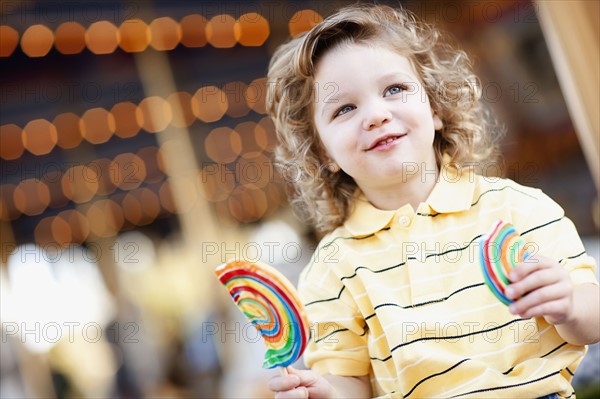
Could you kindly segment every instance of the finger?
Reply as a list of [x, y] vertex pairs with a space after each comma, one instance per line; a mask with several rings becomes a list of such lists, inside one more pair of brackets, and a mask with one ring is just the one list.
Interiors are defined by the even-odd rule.
[[562, 299], [543, 303], [529, 309], [521, 315], [522, 318], [543, 317], [552, 324], [560, 324], [566, 322], [570, 313], [567, 299]]
[[538, 306], [544, 303], [562, 299], [568, 299], [572, 291], [568, 285], [560, 282], [558, 283], [544, 286], [538, 289], [533, 290], [510, 305], [509, 310], [512, 314], [526, 315], [529, 310]]
[[310, 386], [315, 384], [321, 376], [317, 372], [310, 370], [300, 370], [290, 367], [289, 366], [288, 371], [290, 375], [294, 375], [300, 378], [300, 382], [299, 385], [306, 386]]
[[506, 296], [510, 299], [517, 299], [522, 297], [533, 291], [545, 286], [557, 283], [568, 278], [568, 276], [565, 271], [552, 269], [539, 269], [523, 278], [523, 279], [508, 285], [505, 291]]
[[511, 272], [508, 277], [510, 281], [515, 282], [520, 280], [524, 278], [528, 275], [538, 270], [549, 268], [554, 268], [559, 267], [560, 269], [560, 264], [556, 260], [540, 255], [535, 255], [528, 258], [523, 262], [518, 264]]
[[285, 376], [276, 376], [270, 379], [268, 383], [268, 387], [271, 391], [276, 392], [287, 391], [295, 388], [299, 386], [301, 381], [299, 377], [295, 375], [290, 374]]
[[290, 390], [281, 392], [277, 392], [275, 396], [275, 399], [308, 399], [308, 390], [304, 387], [300, 387]]

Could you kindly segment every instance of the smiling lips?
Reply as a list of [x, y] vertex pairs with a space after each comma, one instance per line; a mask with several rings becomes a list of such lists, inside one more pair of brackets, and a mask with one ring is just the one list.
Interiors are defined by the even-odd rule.
[[370, 147], [368, 147], [366, 151], [376, 150], [383, 151], [388, 149], [395, 145], [398, 140], [406, 135], [406, 133], [398, 135], [387, 135], [382, 138], [376, 140], [372, 143]]

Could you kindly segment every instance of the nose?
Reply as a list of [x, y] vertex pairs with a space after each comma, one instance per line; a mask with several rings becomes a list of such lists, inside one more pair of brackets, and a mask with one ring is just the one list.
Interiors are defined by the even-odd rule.
[[371, 130], [380, 127], [385, 124], [391, 121], [392, 115], [389, 109], [385, 105], [378, 101], [376, 101], [365, 109], [365, 115], [363, 121], [363, 130]]

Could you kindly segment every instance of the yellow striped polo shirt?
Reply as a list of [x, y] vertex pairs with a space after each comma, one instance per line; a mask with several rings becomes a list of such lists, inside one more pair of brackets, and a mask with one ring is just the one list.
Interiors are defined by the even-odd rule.
[[568, 270], [574, 284], [596, 283], [594, 259], [587, 255], [575, 227], [560, 207], [540, 190], [525, 187], [506, 179], [481, 177], [470, 170], [443, 167], [438, 181], [426, 202], [420, 204], [416, 211], [408, 204], [393, 212], [376, 209], [362, 196], [355, 201], [354, 210], [344, 225], [324, 237], [300, 277], [299, 290], [311, 323], [311, 340], [303, 358], [307, 366], [319, 372], [345, 376], [370, 375], [374, 396], [397, 398], [467, 398], [478, 397], [533, 398], [553, 393], [569, 399], [575, 396], [570, 382], [574, 372], [586, 351], [586, 347], [569, 344], [542, 318], [523, 319], [510, 313], [485, 285], [479, 264], [479, 240], [498, 219], [513, 223], [531, 251], [556, 259]]

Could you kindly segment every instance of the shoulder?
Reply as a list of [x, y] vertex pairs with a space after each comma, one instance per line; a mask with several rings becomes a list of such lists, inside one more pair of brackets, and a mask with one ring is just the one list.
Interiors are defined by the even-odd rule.
[[564, 215], [563, 209], [553, 200], [540, 189], [520, 184], [510, 179], [505, 178], [485, 177], [476, 175], [476, 186], [474, 194], [474, 202], [483, 201], [488, 205], [503, 204], [523, 213], [528, 213], [540, 211], [547, 212], [558, 215]]
[[327, 274], [338, 275], [344, 271], [339, 270], [344, 268], [347, 252], [352, 246], [353, 236], [344, 226], [340, 226], [333, 231], [324, 236], [320, 241], [312, 255], [309, 262], [302, 272], [302, 279], [307, 280], [321, 279], [323, 275]]

